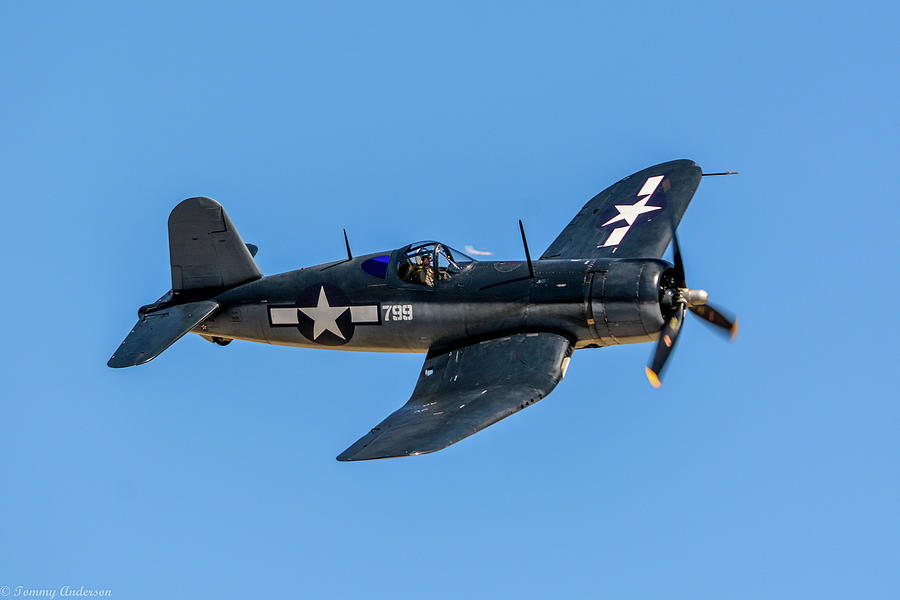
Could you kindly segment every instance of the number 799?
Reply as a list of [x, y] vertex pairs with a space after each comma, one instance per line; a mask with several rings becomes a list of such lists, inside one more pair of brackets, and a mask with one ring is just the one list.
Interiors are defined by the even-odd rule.
[[413, 320], [413, 310], [411, 304], [404, 304], [402, 305], [382, 305], [382, 309], [384, 312], [383, 320], [386, 321]]

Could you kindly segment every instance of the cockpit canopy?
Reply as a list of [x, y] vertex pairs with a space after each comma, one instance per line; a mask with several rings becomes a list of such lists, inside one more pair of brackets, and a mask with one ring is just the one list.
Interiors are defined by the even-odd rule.
[[435, 241], [425, 241], [411, 244], [398, 261], [398, 276], [406, 282], [433, 287], [458, 275], [468, 268], [477, 261], [461, 252]]

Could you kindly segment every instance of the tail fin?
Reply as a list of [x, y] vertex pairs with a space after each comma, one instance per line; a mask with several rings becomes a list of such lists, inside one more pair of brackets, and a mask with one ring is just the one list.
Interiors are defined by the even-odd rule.
[[171, 213], [168, 221], [170, 258], [173, 291], [177, 293], [186, 290], [233, 287], [262, 277], [248, 246], [244, 243], [224, 209], [218, 202], [206, 197], [197, 197], [185, 200], [176, 206]]
[[[244, 243], [222, 206], [210, 198], [198, 197], [185, 200], [173, 208], [168, 221], [172, 290], [153, 304], [141, 307], [137, 323], [109, 361], [108, 366], [118, 368], [138, 365], [150, 361], [216, 311], [220, 304], [209, 299], [223, 289], [227, 289], [263, 277], [253, 258], [257, 250], [255, 246]], [[178, 294], [196, 290], [196, 293]]]

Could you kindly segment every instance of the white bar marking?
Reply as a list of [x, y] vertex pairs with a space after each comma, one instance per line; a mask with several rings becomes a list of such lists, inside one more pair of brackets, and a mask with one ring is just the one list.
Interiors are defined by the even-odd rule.
[[365, 323], [376, 323], [379, 321], [378, 308], [376, 305], [368, 305], [366, 306], [351, 306], [351, 319], [354, 324]]
[[645, 183], [642, 187], [638, 194], [638, 196], [652, 195], [664, 177], [664, 175], [647, 178]]
[[288, 308], [275, 308], [269, 307], [270, 318], [272, 325], [299, 325], [298, 310], [296, 307]]
[[608, 239], [604, 242], [603, 247], [612, 246], [618, 245], [622, 240], [627, 232], [631, 227], [627, 225], [622, 227], [616, 227], [610, 235]]

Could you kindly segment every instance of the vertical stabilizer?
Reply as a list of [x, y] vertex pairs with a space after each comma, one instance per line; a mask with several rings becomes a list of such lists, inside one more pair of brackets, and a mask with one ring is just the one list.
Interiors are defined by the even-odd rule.
[[173, 292], [211, 288], [228, 288], [261, 278], [261, 273], [250, 251], [241, 238], [222, 206], [214, 200], [204, 197], [186, 199], [176, 206], [171, 213], [168, 222], [170, 257]]

